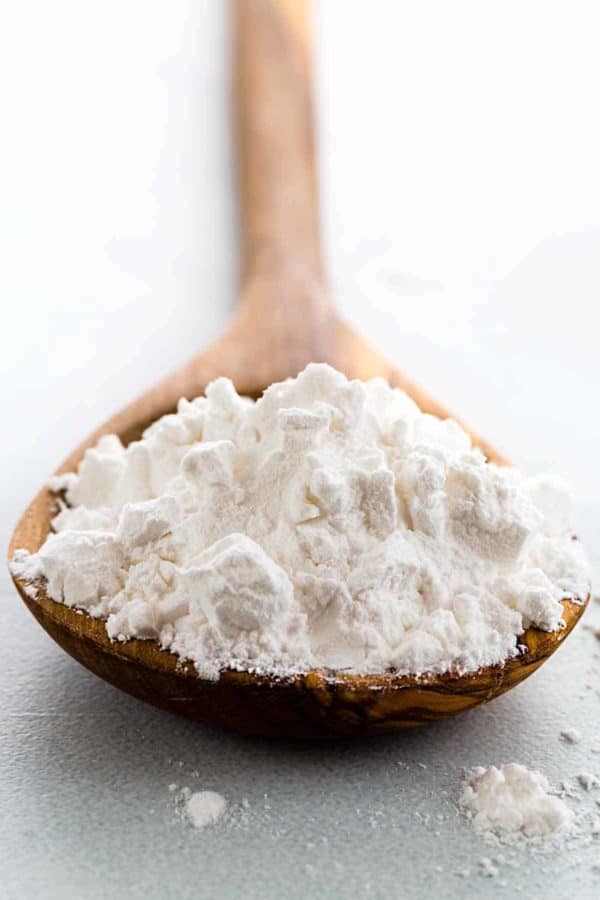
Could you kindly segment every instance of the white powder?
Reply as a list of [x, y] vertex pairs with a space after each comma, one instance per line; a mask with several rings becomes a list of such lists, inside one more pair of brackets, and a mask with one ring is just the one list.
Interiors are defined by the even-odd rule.
[[580, 785], [587, 791], [591, 790], [593, 788], [597, 787], [600, 782], [596, 776], [591, 773], [587, 772], [582, 772], [577, 775], [577, 779]]
[[573, 728], [563, 729], [560, 733], [560, 737], [564, 742], [572, 744], [576, 744], [580, 743], [581, 739], [581, 734], [577, 729]]
[[480, 870], [480, 874], [485, 877], [494, 878], [499, 874], [500, 870], [498, 866], [490, 858], [486, 857], [482, 857], [479, 861]]
[[498, 769], [494, 766], [487, 768], [478, 767], [472, 771], [458, 802], [470, 815], [476, 829], [485, 832], [492, 832], [500, 836], [519, 834], [529, 838], [557, 833], [566, 834], [573, 830], [575, 823], [574, 814], [563, 800], [551, 794], [551, 787], [545, 776], [516, 763], [511, 763]]
[[52, 480], [52, 490], [65, 490], [67, 502], [53, 521], [54, 533], [35, 556], [18, 550], [11, 569], [33, 589], [40, 579], [51, 598], [104, 619], [111, 639], [152, 638], [182, 658], [192, 660], [204, 677], [216, 677], [224, 666], [283, 674], [319, 667], [367, 672], [465, 672], [518, 655], [518, 637], [530, 624], [549, 631], [563, 626], [561, 598], [580, 600], [590, 592], [587, 566], [579, 543], [572, 539], [568, 493], [550, 477], [527, 478], [516, 471], [488, 464], [457, 423], [424, 415], [404, 393], [390, 388], [383, 380], [351, 381], [326, 365], [310, 365], [295, 379], [271, 386], [257, 403], [238, 396], [229, 380], [219, 379], [208, 386], [205, 397], [179, 403], [178, 412], [156, 421], [139, 440], [125, 449], [116, 435], [107, 436], [86, 453], [77, 473]]
[[195, 828], [202, 828], [208, 825], [215, 824], [223, 815], [226, 809], [227, 803], [224, 797], [219, 793], [212, 791], [203, 791], [192, 793], [187, 789], [183, 789], [184, 813], [186, 817]]

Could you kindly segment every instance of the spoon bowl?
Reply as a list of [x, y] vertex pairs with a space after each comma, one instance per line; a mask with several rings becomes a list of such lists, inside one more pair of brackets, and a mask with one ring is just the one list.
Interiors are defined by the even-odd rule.
[[[565, 628], [550, 633], [530, 628], [519, 639], [522, 652], [502, 665], [489, 666], [472, 673], [417, 676], [388, 673], [361, 675], [322, 669], [287, 678], [276, 678], [247, 672], [224, 670], [216, 682], [199, 677], [193, 665], [185, 663], [152, 640], [110, 641], [103, 621], [56, 602], [46, 595], [43, 584], [32, 586], [13, 576], [14, 583], [30, 611], [53, 639], [77, 661], [113, 685], [152, 705], [197, 721], [246, 734], [311, 739], [388, 733], [453, 716], [493, 699], [528, 677], [558, 648], [582, 616], [589, 598], [582, 603], [563, 600]], [[51, 531], [51, 520], [57, 510], [56, 497], [45, 487], [35, 497], [15, 529], [9, 550], [10, 558], [19, 547], [35, 553]], [[57, 474], [75, 470], [87, 447], [94, 444], [101, 434], [114, 432], [116, 419], [123, 421], [124, 411], [84, 442], [59, 469]], [[133, 417], [119, 434], [125, 443], [139, 437], [146, 424]], [[171, 411], [173, 405], [163, 408], [162, 413]]]
[[[116, 687], [155, 706], [199, 722], [250, 735], [311, 739], [382, 734], [415, 727], [458, 714], [499, 696], [532, 674], [560, 645], [574, 627], [586, 606], [563, 600], [565, 628], [549, 633], [530, 628], [519, 639], [524, 648], [520, 655], [502, 665], [488, 666], [474, 673], [415, 676], [394, 674], [366, 675], [318, 670], [285, 679], [225, 669], [217, 681], [200, 678], [192, 664], [186, 664], [151, 640], [132, 640], [125, 643], [110, 642], [103, 620], [94, 619], [47, 598], [42, 587], [33, 598], [24, 584], [15, 579], [15, 584], [27, 606], [49, 635], [78, 662]], [[32, 503], [23, 520], [23, 529], [41, 534], [39, 513], [52, 505], [44, 491]]]
[[[234, 0], [235, 47], [238, 142], [244, 252], [240, 303], [230, 328], [216, 343], [111, 418], [80, 445], [59, 468], [58, 473], [75, 471], [85, 451], [104, 434], [117, 433], [125, 445], [139, 438], [147, 424], [175, 409], [179, 397], [197, 397], [214, 377], [228, 376], [241, 394], [258, 397], [269, 384], [297, 374], [310, 362], [328, 362], [350, 378], [368, 379], [379, 375], [408, 393], [423, 411], [447, 419], [449, 411], [392, 365], [335, 314], [326, 285], [320, 251], [316, 175], [313, 149], [307, 4], [301, 0]], [[551, 633], [530, 629], [519, 639], [524, 651], [504, 664], [461, 675], [411, 676], [391, 672], [368, 676], [322, 670], [284, 679], [227, 670], [215, 682], [199, 678], [193, 665], [186, 665], [152, 640], [110, 641], [103, 622], [47, 598], [43, 584], [32, 586], [14, 577], [18, 591], [37, 620], [63, 649], [100, 677], [140, 699], [189, 718], [249, 734], [308, 738], [377, 734], [416, 726], [465, 711], [510, 689], [538, 668], [559, 646], [580, 618], [587, 602], [563, 601], [565, 628]], [[49, 535], [57, 499], [44, 487], [24, 513], [10, 542], [9, 559], [21, 547], [34, 554]], [[474, 442], [492, 463], [506, 463], [493, 447], [463, 424]]]

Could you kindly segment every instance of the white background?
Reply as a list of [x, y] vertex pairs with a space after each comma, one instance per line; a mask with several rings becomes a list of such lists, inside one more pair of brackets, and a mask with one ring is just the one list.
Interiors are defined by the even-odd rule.
[[[581, 496], [600, 498], [600, 481], [590, 477], [600, 430], [595, 410], [599, 388], [598, 336], [600, 281], [600, 154], [598, 8], [595, 2], [372, 2], [325, 1], [318, 6], [317, 58], [323, 222], [333, 292], [341, 310], [397, 362], [514, 457], [559, 466]], [[225, 324], [235, 297], [237, 256], [228, 101], [226, 2], [196, 2], [21, 2], [5, 5], [1, 32], [2, 137], [0, 147], [3, 318], [0, 379], [10, 383], [8, 415], [20, 421], [10, 441], [15, 460], [35, 469], [31, 489], [74, 442], [115, 409], [206, 344]]]
[[[332, 289], [340, 310], [400, 366], [527, 469], [550, 468], [567, 476], [577, 497], [581, 531], [595, 560], [600, 557], [596, 523], [600, 509], [598, 466], [600, 243], [599, 8], [597, 2], [541, 2], [321, 0], [316, 19], [316, 57], [323, 228]], [[113, 411], [215, 338], [230, 317], [237, 284], [237, 249], [228, 104], [227, 4], [218, 0], [103, 0], [38, 2], [18, 0], [2, 4], [0, 26], [0, 239], [2, 442], [3, 535], [6, 543], [20, 508], [70, 448]], [[6, 647], [39, 648], [44, 672], [67, 665], [68, 679], [88, 678], [39, 635], [4, 583]], [[11, 684], [26, 684], [26, 662], [11, 656]], [[15, 693], [15, 716], [30, 707]]]

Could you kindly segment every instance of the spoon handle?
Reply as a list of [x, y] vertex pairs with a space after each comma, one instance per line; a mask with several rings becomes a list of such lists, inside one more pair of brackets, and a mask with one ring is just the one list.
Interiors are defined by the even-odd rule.
[[319, 210], [313, 127], [310, 46], [310, 0], [233, 0], [234, 72], [233, 77], [243, 244], [242, 274], [244, 283], [253, 278], [305, 277], [311, 281], [324, 282], [319, 231]]

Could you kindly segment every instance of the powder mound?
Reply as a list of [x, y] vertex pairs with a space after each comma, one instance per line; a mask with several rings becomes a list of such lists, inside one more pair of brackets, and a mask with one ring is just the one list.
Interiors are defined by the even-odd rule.
[[224, 377], [209, 384], [204, 397], [180, 401], [177, 412], [152, 423], [141, 439], [125, 448], [116, 435], [105, 436], [86, 452], [77, 472], [53, 478], [50, 489], [63, 495], [51, 534], [35, 556], [18, 550], [11, 567], [32, 592], [42, 583], [50, 598], [104, 619], [111, 639], [147, 638], [194, 664], [202, 676], [216, 678], [223, 666], [286, 675], [317, 667], [366, 673], [393, 669], [402, 673], [468, 672], [518, 655], [520, 634], [531, 625], [550, 631], [563, 626], [561, 599], [582, 600], [589, 592], [588, 568], [580, 544], [572, 538], [569, 495], [562, 484], [547, 476], [528, 478], [514, 470], [489, 464], [457, 424], [422, 414], [410, 398], [381, 380], [350, 381], [329, 366], [312, 364], [295, 378], [271, 386], [257, 402], [241, 397]]
[[575, 823], [575, 816], [566, 803], [558, 797], [552, 795], [550, 784], [544, 775], [516, 763], [512, 763], [499, 768], [493, 766], [486, 768], [478, 767], [472, 771], [458, 802], [472, 818], [473, 825], [478, 831], [494, 833], [499, 836], [520, 835], [530, 838], [558, 833], [567, 834], [573, 830]]
[[185, 797], [185, 815], [191, 823], [194, 828], [202, 828], [215, 823], [223, 816], [227, 805], [225, 798], [218, 793], [211, 791], [202, 791], [193, 793]]

